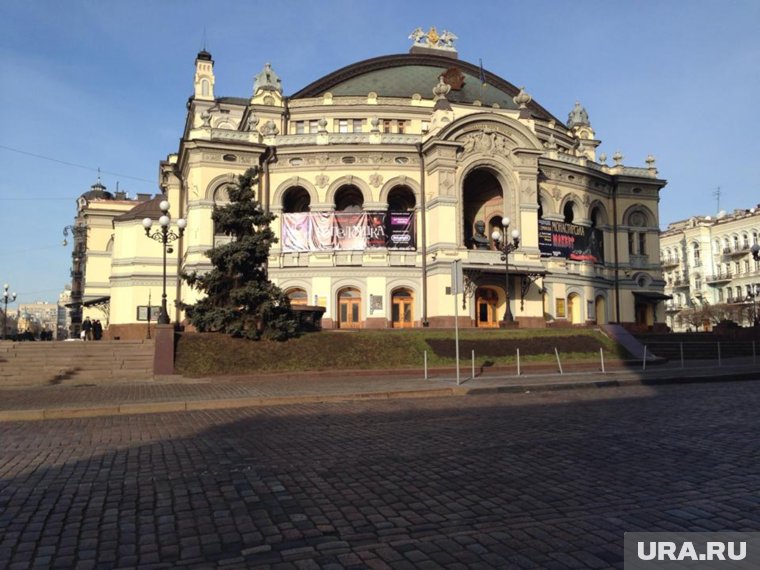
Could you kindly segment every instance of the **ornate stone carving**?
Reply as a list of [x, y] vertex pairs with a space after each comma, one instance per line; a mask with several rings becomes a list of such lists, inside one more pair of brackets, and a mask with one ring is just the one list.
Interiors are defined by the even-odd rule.
[[441, 195], [446, 196], [453, 196], [455, 192], [453, 191], [455, 183], [454, 172], [447, 170], [445, 170], [440, 173], [440, 183]]
[[536, 196], [536, 187], [535, 180], [526, 179], [521, 181], [521, 189], [523, 198], [527, 201], [533, 200]]
[[273, 136], [278, 134], [279, 130], [277, 126], [273, 120], [269, 120], [261, 127], [260, 132], [263, 136]]
[[466, 134], [458, 140], [463, 143], [463, 147], [459, 157], [466, 156], [473, 153], [487, 154], [495, 156], [499, 155], [504, 156], [508, 156], [515, 145], [511, 138], [501, 133], [490, 131], [479, 131]]
[[584, 194], [581, 201], [582, 201], [583, 205], [588, 207], [590, 205], [591, 201], [591, 200], [588, 194]]
[[369, 179], [370, 185], [376, 188], [380, 187], [382, 185], [383, 181], [383, 176], [377, 173], [373, 173], [375, 174], [370, 175]]
[[552, 196], [557, 203], [561, 198], [561, 192], [558, 186], [555, 184], [552, 189]]
[[255, 113], [251, 112], [248, 117], [244, 130], [247, 131], [255, 131], [257, 126], [259, 122], [259, 119]]
[[322, 189], [326, 187], [327, 186], [329, 182], [329, 178], [326, 174], [321, 174], [316, 176], [315, 180], [315, 184], [318, 188]]
[[424, 32], [422, 28], [418, 27], [409, 35], [409, 39], [413, 40], [413, 45], [434, 49], [439, 49], [449, 51], [456, 51], [454, 43], [458, 38], [454, 33], [445, 30], [439, 35], [435, 27], [431, 27], [428, 32]]

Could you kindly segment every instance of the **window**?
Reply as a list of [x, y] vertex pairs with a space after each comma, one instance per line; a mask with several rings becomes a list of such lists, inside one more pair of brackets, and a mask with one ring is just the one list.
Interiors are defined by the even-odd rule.
[[352, 132], [356, 133], [360, 133], [362, 132], [363, 120], [359, 119], [353, 119], [352, 122]]
[[736, 300], [739, 301], [741, 300], [742, 296], [742, 290], [741, 286], [736, 286]]
[[743, 240], [742, 238], [743, 243], [742, 248], [746, 250], [747, 248], [748, 250], [750, 246], [748, 233], [747, 235], [746, 233], [742, 235]]
[[694, 243], [693, 246], [693, 255], [695, 263], [696, 264], [698, 264], [700, 260], [700, 247], [698, 243]]
[[388, 119], [384, 119], [382, 122], [382, 132], [385, 133], [391, 133], [392, 131], [392, 121]]
[[750, 264], [749, 260], [745, 260], [744, 263], [744, 271], [745, 273], [749, 273], [750, 271]]
[[741, 273], [741, 267], [739, 262], [735, 262], [734, 265], [735, 274], [737, 274], [737, 275]]
[[306, 122], [304, 121], [296, 121], [295, 124], [295, 133], [298, 134], [304, 134], [305, 132]]
[[563, 210], [564, 220], [565, 223], [572, 223], [574, 219], [574, 201], [568, 201], [565, 205]]
[[640, 232], [639, 234], [638, 232], [638, 253], [641, 255], [646, 255], [646, 235], [644, 232]]
[[347, 133], [349, 132], [348, 127], [348, 120], [346, 119], [340, 119], [337, 121], [338, 125], [338, 129], [337, 129], [339, 133]]
[[308, 130], [310, 134], [314, 134], [318, 133], [319, 129], [319, 121], [317, 120], [311, 120], [309, 121], [308, 122]]
[[718, 289], [717, 292], [717, 300], [722, 303], [724, 300], [724, 294], [722, 289]]
[[731, 287], [726, 288], [726, 292], [727, 302], [729, 302], [729, 303], [733, 301], [733, 293]]
[[397, 131], [400, 135], [401, 134], [405, 133], [408, 127], [409, 122], [405, 120], [398, 120], [397, 123]]
[[733, 236], [733, 245], [734, 251], [739, 251], [739, 237], [737, 236]]

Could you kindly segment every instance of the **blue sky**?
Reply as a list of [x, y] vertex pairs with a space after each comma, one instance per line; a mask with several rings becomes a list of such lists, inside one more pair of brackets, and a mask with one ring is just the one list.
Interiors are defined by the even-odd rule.
[[249, 96], [253, 77], [268, 60], [281, 78], [287, 95], [339, 67], [367, 58], [409, 51], [408, 34], [416, 27], [448, 29], [458, 35], [459, 58], [475, 63], [481, 58], [485, 68], [527, 91], [553, 114], [564, 120], [577, 99], [583, 104], [608, 156], [620, 149], [628, 166], [643, 166], [648, 153], [655, 155], [660, 175], [669, 182], [661, 195], [661, 226], [692, 215], [717, 213], [714, 189], [721, 187], [720, 209], [748, 208], [760, 202], [760, 42], [760, 3], [754, 0], [550, 1], [396, 1], [371, 2], [344, 0], [299, 1], [93, 0], [5, 0], [0, 6], [0, 233], [0, 279], [18, 293], [20, 302], [53, 301], [69, 280], [70, 249], [61, 246], [63, 228], [74, 221], [76, 198], [97, 181], [97, 168], [108, 190], [155, 193], [159, 160], [176, 151], [192, 86], [195, 54], [205, 45], [215, 60], [217, 96]]

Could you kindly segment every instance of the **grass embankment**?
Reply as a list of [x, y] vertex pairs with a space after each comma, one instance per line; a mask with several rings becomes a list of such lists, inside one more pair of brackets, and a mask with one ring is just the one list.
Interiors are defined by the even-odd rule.
[[[455, 344], [453, 330], [416, 330], [399, 331], [326, 331], [308, 334], [284, 343], [263, 341], [253, 342], [224, 335], [191, 333], [183, 335], [177, 346], [176, 367], [178, 372], [187, 376], [225, 375], [259, 373], [348, 369], [389, 369], [422, 368], [424, 355], [427, 350], [429, 367], [448, 366], [455, 364]], [[599, 349], [603, 348], [608, 358], [626, 358], [625, 350], [599, 332], [591, 330], [534, 329], [513, 331], [493, 330], [460, 330], [460, 359], [468, 362], [474, 349], [477, 366], [493, 366], [514, 364], [518, 347], [522, 362], [546, 362], [555, 360], [554, 348], [560, 352], [563, 362], [595, 359], [599, 357]]]

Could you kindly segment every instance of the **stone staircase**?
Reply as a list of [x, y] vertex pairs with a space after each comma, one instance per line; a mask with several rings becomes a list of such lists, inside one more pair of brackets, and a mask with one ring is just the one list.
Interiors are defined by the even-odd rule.
[[90, 342], [73, 341], [31, 342], [0, 341], [0, 388], [6, 387], [97, 384], [108, 384], [153, 381], [154, 342], [150, 340], [128, 340], [110, 341], [102, 340]]

